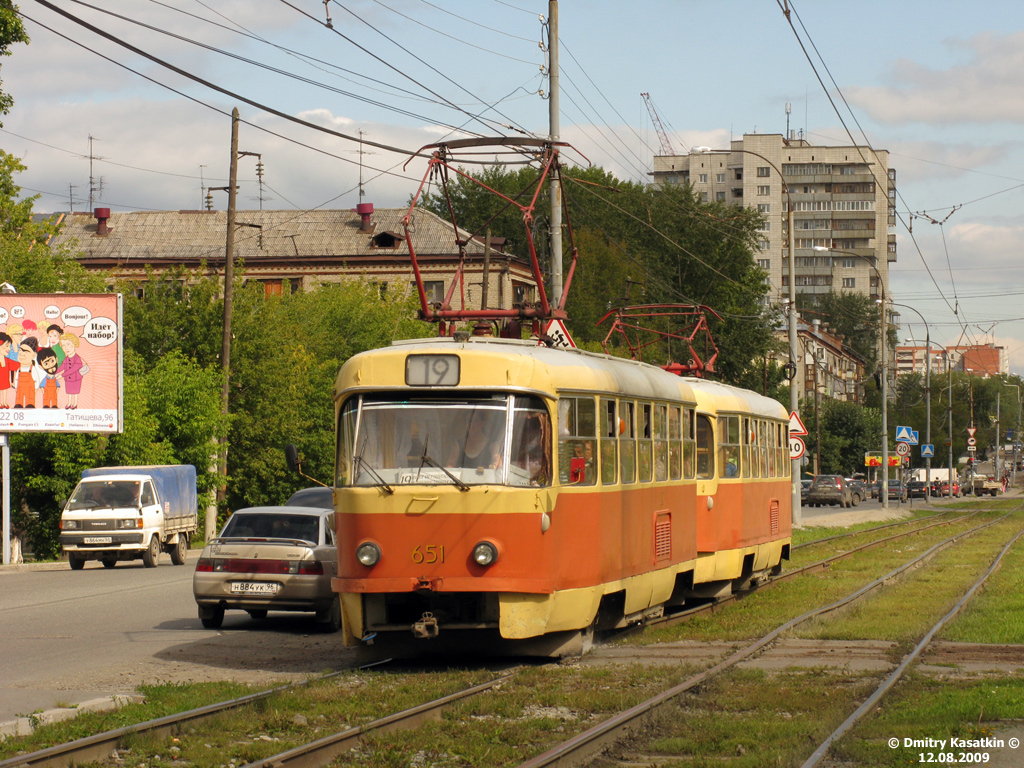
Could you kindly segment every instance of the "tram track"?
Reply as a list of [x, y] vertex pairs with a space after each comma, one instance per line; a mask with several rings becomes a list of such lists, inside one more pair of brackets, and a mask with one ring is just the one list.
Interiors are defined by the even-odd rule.
[[[183, 713], [107, 732], [88, 738], [0, 761], [0, 768], [19, 768], [23, 766], [63, 766], [92, 761], [104, 761], [124, 740], [145, 735], [156, 737], [169, 736], [202, 721], [265, 700], [277, 694], [343, 673], [339, 672], [300, 683], [276, 688]], [[287, 766], [320, 766], [362, 743], [364, 739], [381, 735], [400, 729], [421, 727], [427, 721], [439, 719], [454, 704], [499, 687], [500, 683], [511, 678], [511, 671], [493, 680], [372, 721], [246, 764], [244, 768]], [[754, 655], [797, 624], [852, 602], [924, 561], [955, 541], [999, 522], [1004, 517], [956, 534], [840, 601], [807, 613], [787, 623], [711, 668], [640, 705], [610, 719], [597, 740], [598, 745], [612, 742], [621, 737], [616, 729], [630, 730], [629, 717], [639, 716], [687, 690], [700, 686], [712, 677]], [[941, 526], [962, 522], [973, 515], [964, 515], [957, 518], [935, 522], [867, 543], [787, 573], [787, 577], [810, 573], [828, 568], [828, 564], [881, 544]], [[554, 762], [526, 762], [522, 767], [537, 765], [580, 765], [576, 757], [559, 755]], [[886, 525], [854, 533], [867, 534], [892, 526]], [[681, 621], [690, 616], [676, 615], [671, 620]]]
[[[699, 688], [721, 674], [758, 654], [787, 632], [806, 622], [849, 605], [931, 559], [942, 550], [959, 540], [984, 530], [1011, 517], [1012, 512], [939, 542], [914, 558], [840, 599], [797, 616], [733, 653], [721, 662], [646, 700], [613, 716], [532, 758], [520, 764], [517, 768], [537, 768], [582, 766], [614, 745], [640, 732], [652, 714], [678, 699], [682, 694]], [[963, 601], [927, 634], [925, 640], [929, 641], [940, 628], [961, 609]], [[923, 641], [899, 668], [900, 675], [928, 643]], [[832, 735], [820, 748], [827, 749], [842, 733]], [[1004, 548], [1000, 558], [1021, 535], [1022, 530]], [[972, 596], [981, 585], [983, 578], [968, 592]], [[867, 712], [875, 705], [882, 692], [868, 705]], [[820, 758], [818, 762], [806, 764], [806, 768], [820, 764]], [[994, 563], [984, 578], [993, 571]], [[898, 677], [884, 689], [889, 689]]]

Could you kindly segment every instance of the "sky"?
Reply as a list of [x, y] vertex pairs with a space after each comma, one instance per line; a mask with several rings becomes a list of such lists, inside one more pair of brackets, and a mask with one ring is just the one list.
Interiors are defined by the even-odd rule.
[[[547, 0], [311, 0], [103, 0], [92, 7], [79, 0], [45, 0], [95, 27], [84, 29], [37, 0], [18, 0], [31, 41], [0, 61], [1, 88], [16, 100], [0, 131], [0, 146], [28, 166], [17, 181], [40, 213], [107, 206], [116, 211], [203, 208], [204, 189], [227, 185], [232, 107], [241, 111], [239, 150], [259, 154], [264, 169], [262, 199], [254, 155], [241, 158], [239, 208], [348, 209], [363, 201], [380, 207], [405, 206], [419, 184], [426, 163], [407, 154], [427, 144], [464, 135], [548, 135], [549, 128], [546, 26], [550, 21]], [[901, 336], [923, 342], [927, 330], [938, 345], [993, 342], [1008, 349], [1012, 373], [1024, 375], [1024, 140], [1024, 14], [1015, 0], [966, 3], [947, 0], [801, 0], [789, 3], [791, 23], [782, 12], [783, 0], [562, 0], [558, 4], [560, 137], [575, 148], [568, 161], [600, 165], [621, 178], [645, 182], [660, 142], [640, 93], [648, 93], [676, 153], [701, 145], [724, 150], [733, 136], [794, 130], [818, 146], [863, 143], [889, 151], [898, 189], [897, 262], [890, 265], [890, 293], [902, 317]], [[214, 208], [226, 208], [226, 193], [213, 191]], [[198, 82], [144, 56], [143, 52], [204, 82]], [[99, 32], [134, 46], [128, 50]]]

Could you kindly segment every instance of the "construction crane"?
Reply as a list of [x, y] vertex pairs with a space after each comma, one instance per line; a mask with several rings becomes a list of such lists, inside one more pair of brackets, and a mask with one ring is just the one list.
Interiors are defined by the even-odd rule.
[[648, 93], [644, 92], [640, 94], [646, 105], [654, 126], [659, 138], [661, 149], [661, 154], [664, 156], [674, 155], [675, 153], [651, 99]]

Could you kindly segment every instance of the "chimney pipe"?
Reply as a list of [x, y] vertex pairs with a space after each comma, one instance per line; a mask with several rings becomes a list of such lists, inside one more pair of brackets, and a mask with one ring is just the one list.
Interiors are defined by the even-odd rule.
[[94, 208], [94, 215], [97, 220], [97, 229], [96, 234], [99, 236], [107, 236], [110, 231], [107, 223], [110, 216], [110, 208]]
[[361, 216], [360, 232], [372, 232], [374, 228], [371, 218], [374, 208], [373, 203], [359, 203], [354, 210]]

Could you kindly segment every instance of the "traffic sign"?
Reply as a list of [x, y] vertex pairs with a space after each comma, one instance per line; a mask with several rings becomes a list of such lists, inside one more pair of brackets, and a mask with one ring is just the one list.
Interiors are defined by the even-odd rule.
[[968, 445], [967, 447], [967, 451], [970, 452], [976, 452], [977, 449], [975, 445]]
[[976, 437], [971, 436], [967, 440], [967, 445], [972, 447], [976, 445], [977, 441]]
[[901, 442], [896, 444], [896, 452], [899, 456], [903, 457], [908, 455], [910, 451], [910, 447], [908, 443], [904, 442]]
[[974, 437], [977, 430], [977, 428], [972, 426], [973, 427], [967, 427], [966, 430], [969, 436]]
[[921, 457], [923, 458], [934, 457], [935, 453], [934, 446], [933, 444], [925, 444], [921, 446]]
[[547, 325], [543, 332], [552, 339], [552, 346], [559, 348], [577, 348], [562, 320], [558, 319], [553, 319]]
[[798, 436], [791, 435], [789, 440], [790, 444], [790, 457], [792, 461], [803, 457], [805, 453], [805, 445], [802, 439]]
[[896, 441], [911, 444], [918, 444], [918, 433], [910, 428], [905, 426], [898, 426], [896, 433]]
[[808, 433], [797, 412], [793, 411], [790, 415], [789, 432], [790, 435], [807, 435]]

